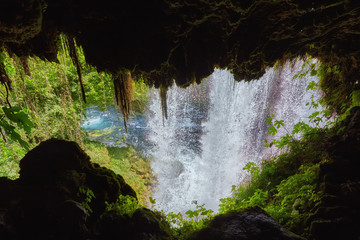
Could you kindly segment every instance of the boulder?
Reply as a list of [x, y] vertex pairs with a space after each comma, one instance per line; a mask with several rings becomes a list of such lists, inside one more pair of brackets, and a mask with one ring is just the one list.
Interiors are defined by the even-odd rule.
[[27, 153], [20, 163], [20, 178], [15, 181], [0, 177], [0, 190], [3, 194], [0, 200], [0, 239], [23, 239], [27, 238], [46, 239], [87, 239], [92, 231], [92, 226], [104, 212], [106, 207], [105, 202], [114, 203], [120, 195], [129, 195], [136, 198], [136, 193], [124, 180], [121, 176], [110, 170], [91, 163], [88, 155], [75, 143], [62, 140], [52, 139], [41, 143], [35, 148]]
[[285, 230], [272, 218], [264, 211], [257, 207], [252, 208], [239, 212], [233, 212], [215, 217], [208, 227], [193, 235], [189, 240], [232, 240], [236, 239], [247, 240], [259, 240], [263, 239], [270, 240], [303, 240], [305, 239]]
[[147, 240], [151, 239], [162, 240], [166, 240], [171, 239], [170, 228], [169, 224], [162, 219], [163, 218], [150, 210], [145, 208], [138, 208], [131, 216], [127, 215], [122, 215], [113, 210], [105, 213], [101, 218], [97, 226], [97, 239], [102, 240], [122, 239], [125, 240]]

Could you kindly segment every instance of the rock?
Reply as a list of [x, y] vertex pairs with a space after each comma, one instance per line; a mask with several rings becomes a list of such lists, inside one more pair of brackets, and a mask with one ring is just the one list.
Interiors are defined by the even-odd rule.
[[167, 222], [161, 221], [162, 217], [157, 215], [149, 209], [143, 208], [139, 208], [134, 212], [132, 216], [118, 214], [116, 211], [111, 211], [104, 214], [99, 221], [97, 230], [99, 234], [98, 237], [99, 240], [107, 239], [111, 240], [113, 239], [136, 240], [147, 240], [151, 239], [162, 240], [171, 239], [169, 232], [169, 226]]
[[242, 1], [219, 0], [215, 1], [196, 1], [191, 3], [181, 0], [175, 2], [162, 0], [150, 1], [125, 1], [107, 0], [103, 2], [76, 1], [24, 0], [3, 0], [0, 4], [0, 43], [20, 57], [35, 56], [57, 62], [58, 38], [60, 33], [65, 34], [82, 46], [87, 63], [95, 66], [100, 71], [105, 71], [114, 75], [123, 69], [131, 69], [135, 78], [145, 74], [149, 85], [168, 87], [175, 81], [178, 86], [188, 86], [195, 81], [199, 83], [204, 78], [211, 74], [215, 66], [230, 69], [238, 80], [250, 80], [260, 78], [264, 73], [266, 68], [274, 65], [277, 60], [294, 59], [300, 56], [310, 55], [318, 59], [326, 66], [338, 65], [340, 69], [339, 79], [334, 75], [327, 84], [328, 88], [336, 88], [340, 80], [345, 89], [344, 95], [349, 96], [359, 77], [357, 67], [360, 61], [358, 47], [359, 21], [358, 2], [354, 0], [341, 1], [325, 0], [320, 1], [288, 0], [270, 1], [266, 0]]
[[357, 240], [358, 238], [356, 237], [357, 231], [353, 224], [351, 223], [351, 219], [344, 218], [340, 217], [342, 218], [329, 219], [323, 220], [324, 219], [319, 219], [312, 222], [310, 227], [310, 231], [315, 239], [318, 240], [341, 239], [352, 240]]
[[138, 228], [139, 232], [141, 232], [146, 233], [146, 234], [155, 236], [156, 235], [164, 235], [164, 233], [162, 233], [161, 223], [158, 218], [153, 212], [148, 209], [144, 208], [138, 208], [134, 213], [132, 217], [133, 224]]
[[40, 144], [28, 153], [20, 162], [20, 178], [14, 181], [4, 178], [0, 178], [0, 192], [4, 193], [0, 199], [0, 239], [24, 239], [29, 238], [44, 239], [87, 239], [91, 234], [93, 225], [105, 211], [106, 206], [105, 201], [111, 203], [116, 201], [120, 195], [130, 195], [136, 198], [136, 193], [124, 180], [121, 176], [110, 170], [91, 163], [87, 154], [74, 142], [52, 139]]
[[56, 220], [56, 234], [64, 239], [80, 239], [85, 236], [89, 235], [86, 223], [87, 216], [87, 212], [80, 203], [70, 200], [69, 200], [62, 203], [56, 210], [55, 218]]
[[224, 215], [217, 216], [209, 225], [208, 227], [200, 231], [190, 238], [192, 240], [231, 240], [235, 239], [248, 240], [258, 240], [262, 239], [271, 240], [303, 240], [305, 239], [285, 230], [272, 218], [264, 211], [257, 207], [250, 208], [241, 212], [234, 212]]
[[350, 110], [350, 115], [343, 122], [344, 131], [334, 136], [330, 141], [328, 152], [330, 160], [320, 166], [319, 177], [319, 183], [318, 188], [323, 194], [321, 198], [320, 203], [312, 212], [307, 221], [310, 226], [310, 232], [316, 240], [331, 239], [339, 239], [356, 240], [360, 238], [360, 208], [359, 204], [360, 198], [360, 177], [359, 173], [360, 169], [360, 107], [356, 107]]
[[180, 176], [180, 174], [184, 172], [184, 168], [183, 164], [179, 161], [173, 161], [173, 163], [172, 161], [168, 167], [167, 172], [168, 179], [169, 178], [176, 178]]
[[51, 139], [41, 143], [35, 148], [27, 153], [24, 158], [20, 162], [20, 178], [23, 183], [40, 183], [46, 181], [53, 181], [59, 179], [59, 174], [64, 172], [66, 170], [74, 170], [80, 172], [90, 167], [89, 156], [74, 142], [70, 142], [53, 139]]

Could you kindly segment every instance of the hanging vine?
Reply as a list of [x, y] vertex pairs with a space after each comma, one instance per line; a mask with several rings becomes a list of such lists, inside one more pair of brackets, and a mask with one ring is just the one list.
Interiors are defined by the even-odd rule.
[[127, 131], [127, 122], [129, 119], [131, 112], [131, 105], [132, 97], [134, 90], [134, 84], [129, 71], [125, 70], [120, 72], [115, 76], [113, 76], [113, 81], [114, 85], [115, 95], [116, 102], [120, 109], [123, 115], [125, 128]]
[[164, 119], [167, 119], [168, 118], [167, 107], [167, 88], [163, 87], [160, 87], [160, 93], [161, 105], [163, 120], [163, 125], [164, 123]]
[[[77, 74], [78, 74], [78, 78], [80, 85], [83, 100], [86, 104], [86, 98], [83, 81], [82, 74], [81, 63], [80, 63], [78, 54], [74, 37], [70, 36], [68, 36], [66, 42], [69, 50], [69, 54], [73, 63], [76, 68]], [[63, 40], [64, 42], [66, 41], [64, 40]]]

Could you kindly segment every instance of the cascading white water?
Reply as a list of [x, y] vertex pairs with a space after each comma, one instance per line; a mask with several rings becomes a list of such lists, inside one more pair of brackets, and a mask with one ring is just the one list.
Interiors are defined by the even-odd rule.
[[182, 89], [175, 86], [168, 91], [168, 119], [163, 121], [158, 94], [153, 96], [147, 117], [147, 126], [149, 130], [147, 136], [152, 145], [146, 152], [153, 157], [152, 168], [158, 179], [153, 194], [156, 201], [155, 208], [170, 212], [184, 212], [195, 207], [193, 201], [215, 211], [218, 209], [219, 199], [230, 196], [232, 185], [239, 184], [247, 174], [242, 170], [246, 163], [250, 161], [258, 162], [264, 155], [271, 154], [272, 149], [264, 149], [264, 140], [267, 135], [266, 119], [273, 113], [276, 119], [281, 119], [285, 121], [285, 126], [279, 129], [279, 134], [285, 134], [287, 129], [292, 129], [293, 125], [300, 121], [307, 122], [307, 118], [314, 110], [305, 104], [311, 101], [311, 95], [318, 97], [319, 93], [305, 89], [310, 81], [317, 81], [316, 77], [306, 76], [302, 79], [293, 79], [294, 75], [301, 70], [303, 62], [299, 60], [278, 69], [268, 69], [261, 79], [249, 82], [235, 82], [231, 74], [225, 70], [217, 70], [206, 80], [200, 85]]

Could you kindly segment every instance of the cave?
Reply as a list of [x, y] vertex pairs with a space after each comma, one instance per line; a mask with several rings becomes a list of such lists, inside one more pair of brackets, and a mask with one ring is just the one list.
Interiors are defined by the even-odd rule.
[[[3, 54], [18, 58], [27, 75], [27, 59], [33, 57], [57, 63], [62, 40], [66, 42], [71, 59], [75, 67], [83, 99], [86, 103], [82, 71], [76, 47], [81, 47], [87, 64], [109, 75], [114, 85], [114, 95], [124, 117], [125, 126], [130, 117], [129, 82], [144, 79], [146, 85], [160, 90], [163, 118], [167, 118], [166, 94], [172, 86], [187, 88], [200, 83], [217, 69], [228, 69], [238, 82], [249, 82], [261, 78], [269, 67], [283, 65], [292, 60], [313, 58], [319, 61], [322, 78], [319, 84], [323, 94], [323, 98], [331, 114], [345, 116], [337, 132], [320, 136], [329, 161], [320, 165], [317, 187], [323, 194], [318, 205], [313, 208], [305, 224], [309, 231], [308, 239], [359, 239], [360, 191], [359, 171], [360, 141], [360, 111], [358, 106], [354, 106], [354, 101], [359, 102], [360, 78], [358, 67], [360, 63], [360, 3], [355, 0], [242, 0], [208, 0], [190, 1], [182, 0], [124, 1], [106, 0], [99, 2], [76, 0], [3, 0], [0, 4], [0, 82], [6, 90], [0, 100], [2, 107], [9, 103], [8, 96], [12, 89], [12, 80], [6, 69]], [[123, 177], [97, 164], [90, 163], [88, 155], [74, 142], [52, 139], [43, 142], [37, 147], [27, 153], [20, 163], [20, 178], [16, 180], [0, 177], [0, 188], [3, 195], [0, 200], [0, 238], [5, 239], [23, 239], [27, 237], [42, 239], [177, 239], [168, 232], [170, 227], [157, 212], [144, 208], [136, 210], [131, 217], [110, 211], [103, 215], [107, 203], [115, 203], [119, 195], [137, 197], [135, 191], [124, 181]], [[189, 239], [303, 239], [280, 226], [261, 209], [255, 207], [242, 212], [235, 212], [215, 217], [208, 227], [193, 234]], [[93, 212], [89, 217], [80, 202], [85, 202], [95, 198], [86, 205]], [[92, 192], [86, 191], [90, 185]]]

